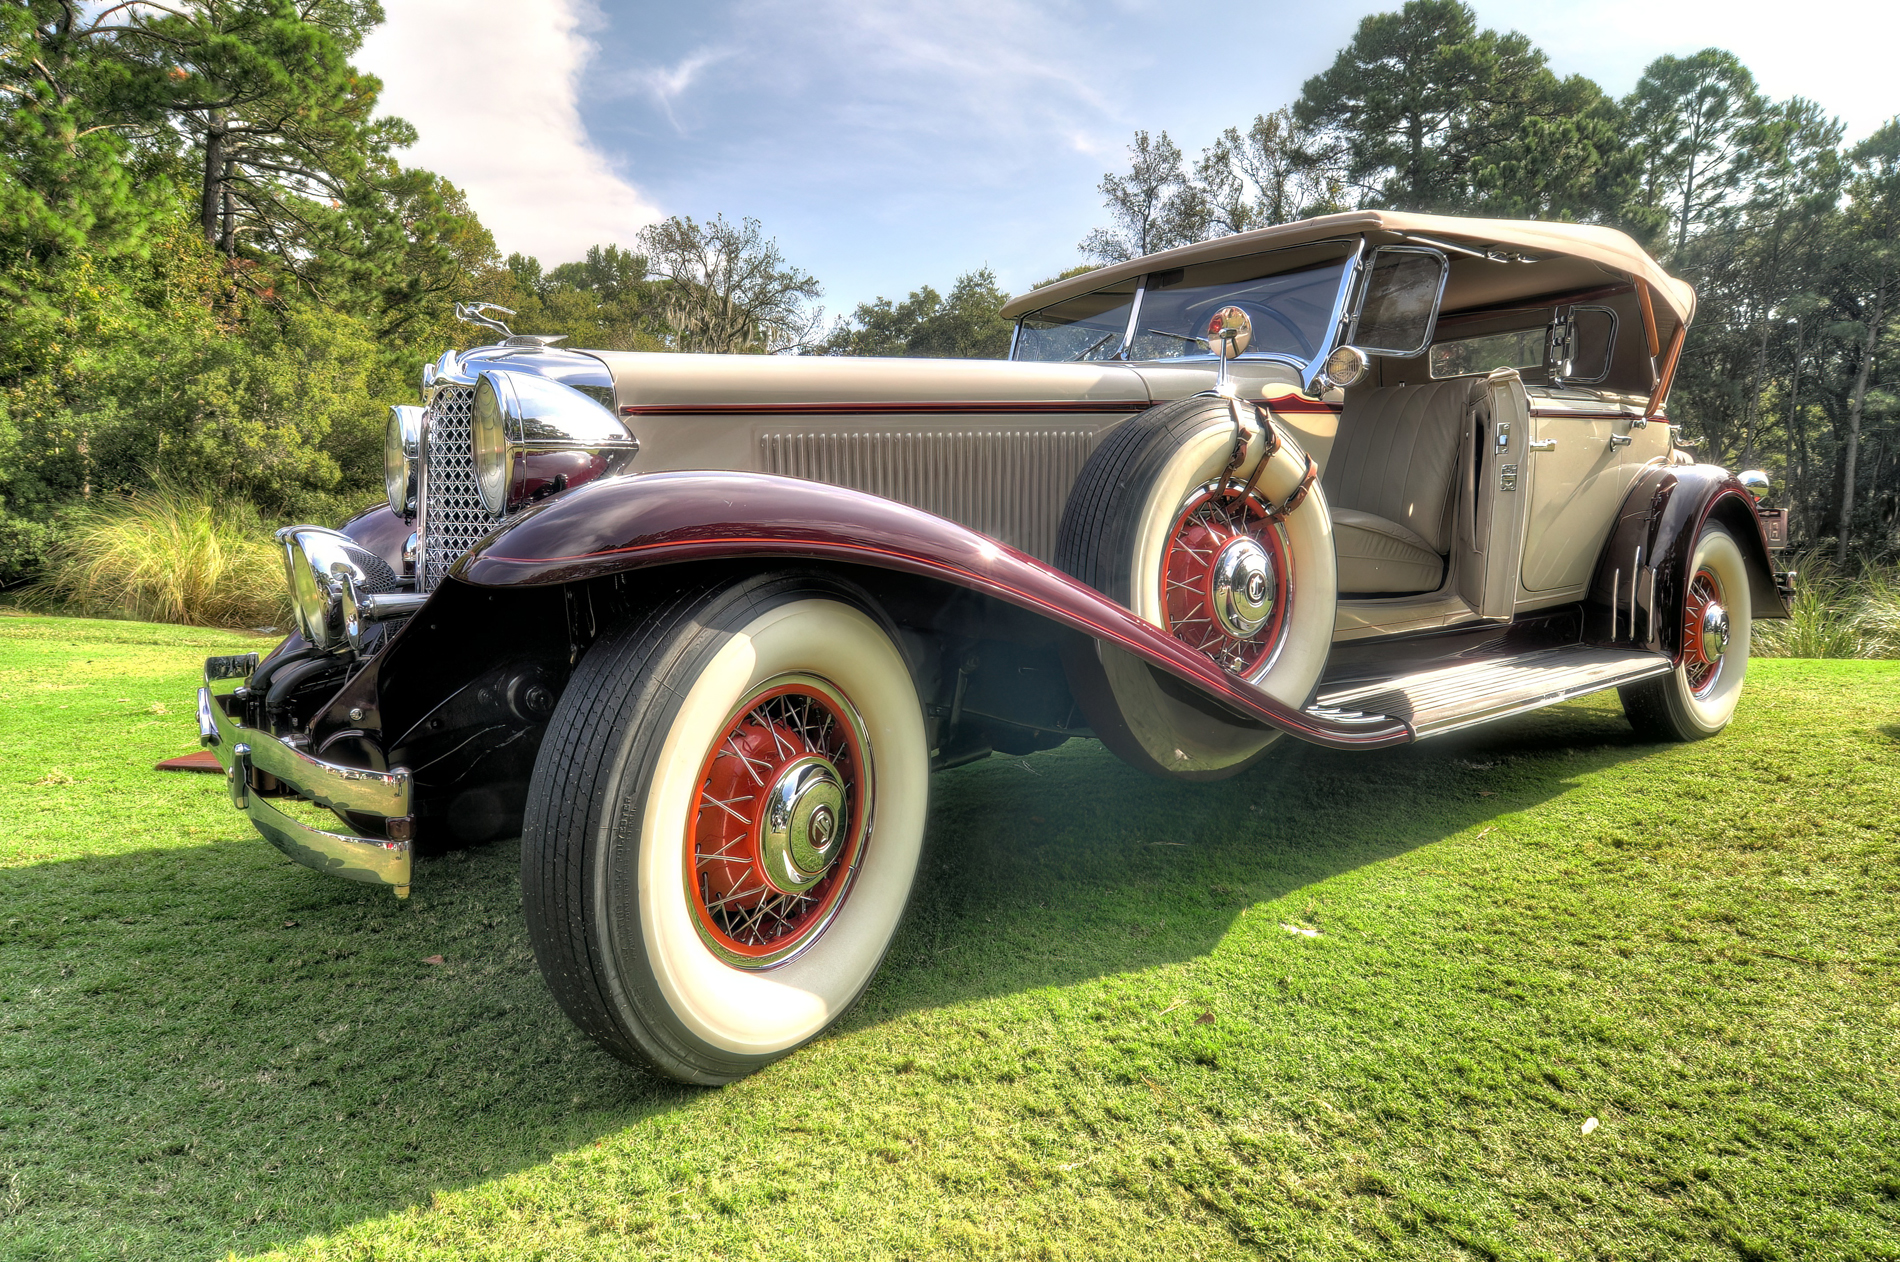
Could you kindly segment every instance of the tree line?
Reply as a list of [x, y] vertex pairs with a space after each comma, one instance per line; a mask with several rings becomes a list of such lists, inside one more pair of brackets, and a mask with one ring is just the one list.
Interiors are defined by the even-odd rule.
[[1409, 0], [1400, 11], [1367, 16], [1327, 70], [1306, 81], [1297, 100], [1227, 129], [1192, 160], [1165, 133], [1136, 132], [1126, 168], [1099, 184], [1110, 219], [1080, 242], [1083, 254], [1098, 264], [1317, 214], [1360, 208], [1601, 223], [1625, 230], [1698, 290], [1699, 306], [1672, 392], [1670, 413], [1709, 460], [1735, 468], [1766, 467], [1778, 483], [1775, 502], [1790, 506], [1796, 545], [1883, 556], [1894, 551], [1900, 515], [1900, 437], [1895, 428], [1900, 292], [1900, 121], [1891, 121], [1857, 144], [1843, 145], [1843, 126], [1810, 99], [1770, 100], [1738, 58], [1720, 49], [1657, 58], [1621, 100], [1581, 75], [1560, 78], [1526, 36], [1483, 29], [1462, 0]]
[[452, 317], [456, 301], [486, 300], [517, 309], [516, 327], [606, 348], [747, 353], [821, 347], [832, 334], [816, 304], [819, 280], [789, 262], [756, 220], [670, 218], [642, 230], [632, 250], [605, 245], [559, 267], [500, 251], [458, 188], [400, 160], [414, 128], [376, 111], [381, 84], [351, 61], [384, 14], [376, 0], [176, 0], [78, 5], [68, 0], [0, 0], [0, 587], [33, 578], [78, 512], [116, 494], [164, 487], [259, 510], [267, 519], [335, 520], [378, 495], [385, 405], [414, 399], [419, 363], [472, 338]]
[[[558, 266], [501, 251], [457, 187], [401, 160], [414, 128], [376, 111], [381, 84], [351, 61], [383, 14], [377, 0], [177, 0], [79, 5], [66, 0], [0, 0], [0, 587], [35, 576], [75, 512], [103, 498], [162, 485], [257, 509], [266, 519], [334, 520], [378, 495], [385, 405], [415, 398], [417, 364], [472, 338], [451, 314], [458, 300], [515, 308], [514, 327], [611, 350], [999, 357], [1008, 352], [1007, 296], [986, 267], [826, 320], [820, 280], [791, 261], [756, 219], [673, 217]], [[1768, 466], [1793, 496], [1797, 538], [1877, 551], [1891, 548], [1900, 475], [1889, 364], [1900, 297], [1900, 133], [1892, 124], [1851, 148], [1815, 103], [1766, 100], [1737, 59], [1716, 50], [1653, 63], [1631, 96], [1617, 101], [1580, 75], [1561, 80], [1524, 36], [1483, 30], [1458, 0], [1418, 0], [1371, 18], [1297, 101], [1227, 130], [1192, 162], [1164, 133], [1136, 133], [1129, 169], [1101, 183], [1110, 221], [1081, 243], [1088, 265], [1330, 210], [1369, 206], [1608, 223], [1632, 232], [1702, 294], [1671, 409], [1717, 461]]]

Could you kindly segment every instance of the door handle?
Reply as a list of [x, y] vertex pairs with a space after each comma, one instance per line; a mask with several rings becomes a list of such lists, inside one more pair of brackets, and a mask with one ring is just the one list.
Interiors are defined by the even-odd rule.
[[1612, 450], [1631, 445], [1633, 438], [1628, 435], [1612, 435], [1609, 439], [1609, 447]]
[[1527, 445], [1528, 450], [1532, 452], [1548, 452], [1557, 450], [1557, 441], [1553, 439], [1545, 439], [1543, 440], [1530, 440]]

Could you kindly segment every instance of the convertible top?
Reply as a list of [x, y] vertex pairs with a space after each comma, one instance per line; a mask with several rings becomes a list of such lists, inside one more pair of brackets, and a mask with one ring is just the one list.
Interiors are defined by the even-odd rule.
[[1476, 257], [1451, 251], [1451, 268], [1442, 306], [1445, 314], [1636, 279], [1647, 283], [1654, 296], [1659, 332], [1665, 343], [1677, 325], [1689, 323], [1695, 309], [1695, 292], [1689, 284], [1670, 276], [1628, 235], [1612, 228], [1551, 221], [1525, 221], [1441, 216], [1382, 211], [1354, 211], [1308, 219], [1208, 240], [1104, 267], [1015, 296], [1001, 311], [1008, 319], [1152, 271], [1242, 256], [1363, 233], [1375, 244], [1438, 243], [1492, 257]]

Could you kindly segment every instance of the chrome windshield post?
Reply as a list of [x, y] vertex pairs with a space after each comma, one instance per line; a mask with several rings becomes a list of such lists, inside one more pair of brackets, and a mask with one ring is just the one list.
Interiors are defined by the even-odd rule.
[[1331, 352], [1341, 341], [1353, 314], [1353, 298], [1360, 288], [1365, 268], [1366, 240], [1362, 235], [1353, 239], [1353, 250], [1347, 266], [1343, 270], [1331, 313], [1328, 334], [1318, 347], [1315, 355], [1302, 366], [1302, 378], [1307, 394], [1317, 395], [1323, 388], [1320, 371]]
[[1146, 288], [1146, 273], [1138, 281], [1135, 295], [1130, 307], [1130, 311], [1121, 345], [1115, 357], [1125, 362], [1129, 360], [1130, 352], [1137, 329]]

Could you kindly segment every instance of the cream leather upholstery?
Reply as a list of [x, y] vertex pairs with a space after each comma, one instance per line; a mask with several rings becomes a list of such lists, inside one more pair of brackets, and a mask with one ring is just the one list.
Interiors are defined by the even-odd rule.
[[1338, 432], [1322, 482], [1332, 513], [1341, 594], [1367, 594], [1433, 591], [1441, 585], [1455, 525], [1453, 485], [1467, 412], [1485, 396], [1485, 378], [1465, 377], [1415, 385], [1368, 388], [1347, 392]]

